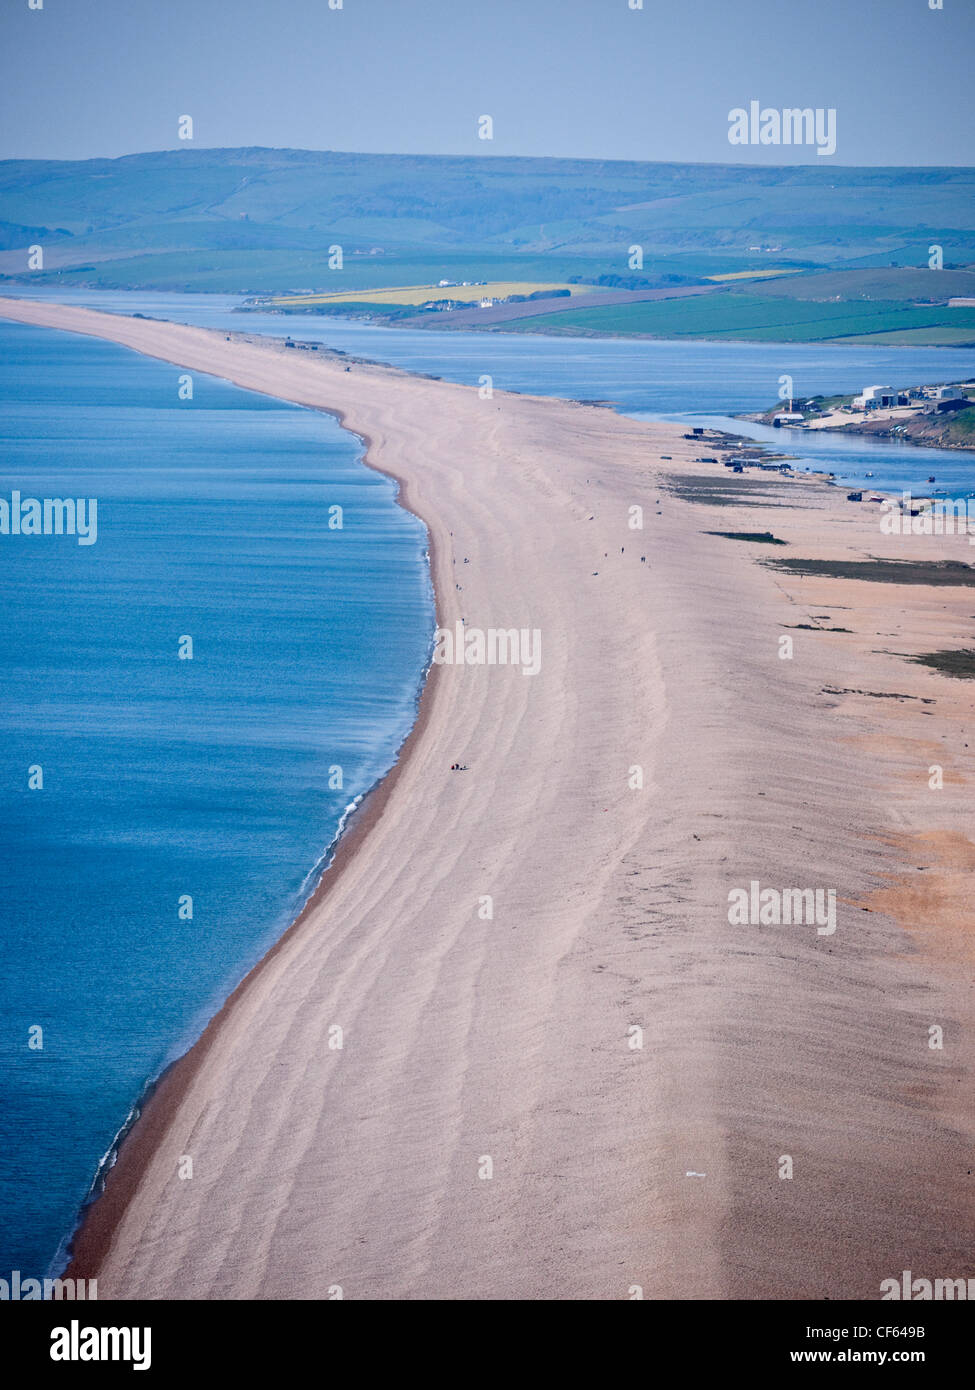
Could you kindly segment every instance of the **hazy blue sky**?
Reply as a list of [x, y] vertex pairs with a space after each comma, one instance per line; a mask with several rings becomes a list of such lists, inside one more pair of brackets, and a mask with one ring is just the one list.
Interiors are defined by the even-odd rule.
[[[756, 98], [764, 105], [837, 108], [837, 164], [973, 164], [975, 158], [975, 0], [944, 0], [940, 12], [921, 0], [648, 0], [641, 11], [629, 8], [637, 0], [346, 0], [334, 11], [327, 0], [43, 0], [42, 10], [29, 10], [28, 0], [4, 0], [0, 27], [0, 157], [80, 158], [176, 147], [178, 116], [193, 116], [195, 147], [254, 145], [362, 151], [549, 155], [691, 161], [827, 162], [812, 148], [730, 146], [727, 112]], [[476, 118], [493, 116], [494, 141], [477, 139]]]

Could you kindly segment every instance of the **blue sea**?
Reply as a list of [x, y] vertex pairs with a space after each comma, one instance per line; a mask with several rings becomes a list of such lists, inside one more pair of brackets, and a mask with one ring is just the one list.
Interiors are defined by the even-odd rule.
[[[0, 322], [0, 496], [97, 498], [97, 541], [85, 547], [73, 536], [0, 535], [2, 698], [0, 702], [0, 899], [4, 907], [0, 1010], [0, 1270], [42, 1277], [57, 1257], [102, 1158], [149, 1078], [187, 1047], [230, 991], [296, 914], [348, 807], [387, 771], [412, 723], [435, 624], [423, 526], [397, 504], [395, 484], [361, 464], [361, 444], [329, 418], [194, 373], [191, 399], [179, 399], [180, 370], [95, 340]], [[30, 790], [28, 769], [40, 767], [44, 786]], [[180, 638], [192, 637], [192, 659], [179, 659]]]
[[[151, 1077], [189, 1045], [229, 992], [296, 914], [349, 807], [388, 770], [413, 720], [434, 623], [423, 527], [396, 504], [395, 485], [361, 465], [359, 443], [327, 418], [194, 373], [192, 400], [179, 399], [180, 371], [100, 341], [0, 323], [0, 495], [97, 497], [98, 542], [80, 547], [73, 537], [0, 536], [0, 579], [4, 593], [0, 884], [5, 905], [0, 1010], [0, 1269], [40, 1276], [55, 1265], [101, 1160]], [[975, 455], [745, 425], [731, 416], [771, 405], [782, 373], [794, 377], [797, 396], [970, 379], [975, 351], [838, 346], [616, 341], [394, 330], [353, 322], [236, 313], [231, 296], [18, 289], [16, 293], [219, 328], [300, 338], [471, 385], [488, 373], [497, 389], [609, 401], [629, 415], [718, 425], [774, 440], [808, 467], [893, 490], [929, 491], [927, 477], [956, 494], [975, 491]], [[43, 767], [43, 789], [29, 790], [28, 768]], [[180, 638], [193, 638], [193, 660], [178, 659]], [[44, 1049], [28, 1046], [40, 1026]], [[192, 919], [178, 911], [192, 897]]]

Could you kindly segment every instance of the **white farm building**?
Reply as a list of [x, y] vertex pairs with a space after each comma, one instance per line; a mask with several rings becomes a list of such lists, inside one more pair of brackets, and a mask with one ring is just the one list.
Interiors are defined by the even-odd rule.
[[882, 408], [891, 407], [896, 407], [898, 403], [898, 391], [890, 386], [878, 385], [865, 387], [860, 396], [855, 398], [853, 404], [862, 408], [873, 406]]

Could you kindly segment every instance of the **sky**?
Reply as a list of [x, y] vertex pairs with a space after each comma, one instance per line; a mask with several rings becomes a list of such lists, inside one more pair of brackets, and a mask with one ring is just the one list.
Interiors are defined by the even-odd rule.
[[[975, 157], [975, 0], [876, 0], [3, 0], [0, 15], [0, 158], [83, 159], [179, 147], [178, 118], [192, 116], [194, 147], [264, 146], [397, 153], [554, 156], [730, 163], [832, 162], [847, 165], [972, 165]], [[769, 108], [806, 107], [836, 110], [836, 153], [820, 157], [814, 146], [730, 145], [729, 112], [754, 100]], [[478, 138], [478, 117], [492, 116], [493, 139]]]

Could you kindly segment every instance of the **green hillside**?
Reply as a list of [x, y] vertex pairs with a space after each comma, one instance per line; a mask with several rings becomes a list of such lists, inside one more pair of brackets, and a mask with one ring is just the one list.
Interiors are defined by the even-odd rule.
[[[975, 262], [975, 171], [967, 169], [876, 169], [663, 164], [569, 159], [379, 155], [260, 149], [205, 150], [191, 147], [108, 160], [0, 162], [0, 276], [124, 288], [165, 288], [273, 293], [296, 289], [360, 289], [448, 278], [557, 279], [631, 273], [629, 247], [641, 245], [648, 284], [672, 275], [694, 278], [749, 269], [925, 267], [931, 243], [942, 244], [947, 267]], [[28, 273], [26, 247], [43, 245], [46, 269]], [[328, 269], [328, 247], [343, 246], [343, 269]], [[796, 298], [794, 290], [779, 288], [768, 293]]]

